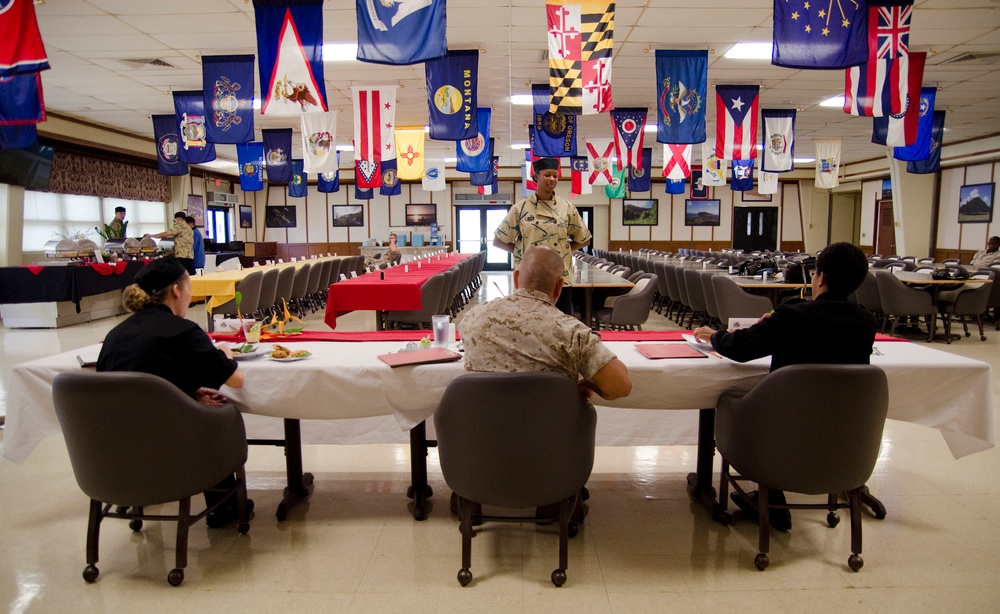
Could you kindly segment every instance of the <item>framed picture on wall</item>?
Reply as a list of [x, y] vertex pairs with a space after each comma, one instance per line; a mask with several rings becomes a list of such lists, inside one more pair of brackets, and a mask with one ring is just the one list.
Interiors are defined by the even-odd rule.
[[438, 222], [436, 217], [437, 211], [436, 204], [405, 204], [405, 222], [406, 226], [428, 226]]
[[265, 226], [268, 228], [292, 228], [297, 226], [296, 219], [296, 206], [269, 206], [265, 208]]
[[772, 194], [761, 194], [758, 187], [751, 190], [743, 191], [741, 192], [741, 202], [772, 202]]
[[205, 223], [205, 206], [203, 197], [200, 195], [188, 195], [186, 214], [194, 218], [196, 227], [204, 227]]
[[721, 202], [719, 199], [713, 199], [699, 200], [689, 199], [685, 201], [685, 226], [720, 226]]
[[960, 189], [958, 223], [991, 223], [993, 215], [993, 203], [995, 192], [995, 183], [989, 183], [964, 185]]
[[622, 221], [624, 225], [637, 226], [654, 226], [658, 225], [658, 199], [623, 199]]
[[253, 228], [253, 211], [251, 206], [245, 205], [239, 205], [239, 227], [245, 229]]
[[363, 205], [332, 205], [332, 227], [360, 227], [364, 226], [363, 211]]

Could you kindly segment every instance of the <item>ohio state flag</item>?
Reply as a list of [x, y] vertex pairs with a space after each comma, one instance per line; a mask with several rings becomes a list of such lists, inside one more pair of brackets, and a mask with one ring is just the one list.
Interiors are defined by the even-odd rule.
[[618, 159], [616, 167], [620, 170], [627, 166], [642, 169], [642, 158], [641, 153], [643, 146], [643, 136], [648, 112], [647, 108], [621, 108], [610, 111], [610, 116], [613, 128], [615, 152]]

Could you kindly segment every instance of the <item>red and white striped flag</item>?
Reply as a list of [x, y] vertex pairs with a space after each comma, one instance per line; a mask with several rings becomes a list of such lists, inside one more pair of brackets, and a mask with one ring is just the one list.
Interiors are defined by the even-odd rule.
[[382, 160], [391, 160], [396, 158], [394, 134], [395, 124], [394, 120], [395, 112], [396, 86], [356, 87], [353, 91], [355, 160], [359, 162], [358, 169], [362, 179], [365, 179], [363, 187], [376, 187], [381, 185], [381, 175], [378, 170], [379, 164]]
[[664, 162], [664, 166], [662, 176], [672, 180], [676, 180], [685, 179], [691, 176], [691, 165], [692, 145], [688, 144], [664, 144], [663, 156]]
[[748, 160], [757, 158], [756, 142], [759, 93], [759, 86], [743, 85], [716, 85], [717, 96], [716, 107], [717, 120], [716, 157], [727, 160]]

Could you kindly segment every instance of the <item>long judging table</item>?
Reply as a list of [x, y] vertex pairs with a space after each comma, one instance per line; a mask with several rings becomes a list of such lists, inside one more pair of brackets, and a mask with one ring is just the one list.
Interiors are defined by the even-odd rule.
[[[394, 336], [392, 341], [330, 342], [300, 342], [294, 346], [312, 352], [312, 358], [286, 364], [261, 358], [241, 362], [247, 379], [243, 389], [222, 391], [241, 404], [246, 414], [283, 418], [290, 498], [307, 496], [310, 477], [301, 473], [300, 419], [356, 421], [391, 416], [400, 432], [410, 434], [415, 516], [423, 517], [423, 499], [431, 494], [426, 484], [426, 455], [425, 421], [432, 416], [449, 382], [464, 373], [462, 362], [391, 368], [378, 359], [378, 355], [398, 350], [405, 343]], [[889, 418], [924, 425], [940, 431], [955, 458], [994, 447], [994, 411], [991, 366], [985, 363], [908, 342], [876, 342], [872, 363], [886, 371], [889, 385]], [[636, 350], [634, 341], [608, 341], [608, 345], [629, 368], [633, 386], [631, 396], [611, 402], [601, 401], [599, 424], [610, 419], [627, 421], [632, 413], [649, 421], [673, 412], [631, 412], [622, 410], [699, 410], [697, 471], [689, 477], [692, 495], [711, 501], [714, 448], [714, 407], [723, 393], [746, 393], [768, 373], [769, 358], [742, 364], [719, 358], [649, 360]], [[52, 404], [51, 385], [57, 373], [80, 369], [76, 357], [81, 351], [71, 351], [14, 366], [8, 394], [4, 458], [22, 463], [42, 438], [60, 432]], [[619, 438], [618, 445], [645, 445], [658, 443], [647, 439]], [[352, 439], [340, 443], [371, 443], [373, 439], [361, 431]], [[279, 518], [283, 518], [290, 500], [279, 508]], [[660, 334], [636, 338], [664, 338]]]

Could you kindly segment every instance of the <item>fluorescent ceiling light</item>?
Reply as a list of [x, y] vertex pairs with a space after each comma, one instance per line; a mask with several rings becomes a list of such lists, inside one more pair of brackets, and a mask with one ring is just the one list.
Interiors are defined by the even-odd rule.
[[527, 143], [514, 143], [511, 145], [511, 149], [516, 150], [525, 150], [529, 148], [531, 144]]
[[237, 162], [219, 158], [208, 162], [202, 163], [198, 165], [204, 167], [223, 171], [238, 172], [238, 166]]
[[254, 98], [252, 104], [253, 109], [258, 110], [261, 108], [261, 100], [257, 98]]
[[797, 157], [792, 160], [796, 164], [802, 164], [811, 163], [815, 162], [815, 158], [799, 158]]
[[336, 148], [337, 151], [354, 151], [355, 149], [353, 145], [337, 145]]
[[533, 105], [533, 98], [531, 94], [515, 94], [510, 97], [510, 102], [512, 105], [527, 106]]
[[657, 132], [658, 127], [656, 123], [651, 124], [647, 123], [644, 128], [644, 132], [648, 133], [652, 133]]
[[845, 101], [844, 95], [839, 95], [830, 98], [821, 102], [820, 105], [822, 107], [838, 107], [843, 108]]
[[446, 164], [449, 163], [456, 163], [457, 161], [457, 157], [445, 157], [445, 159], [444, 160]]
[[323, 62], [353, 61], [357, 59], [357, 43], [324, 43], [322, 49]]
[[725, 53], [724, 57], [730, 59], [737, 59], [770, 60], [772, 57], [772, 51], [773, 47], [771, 42], [741, 42], [736, 44]]

